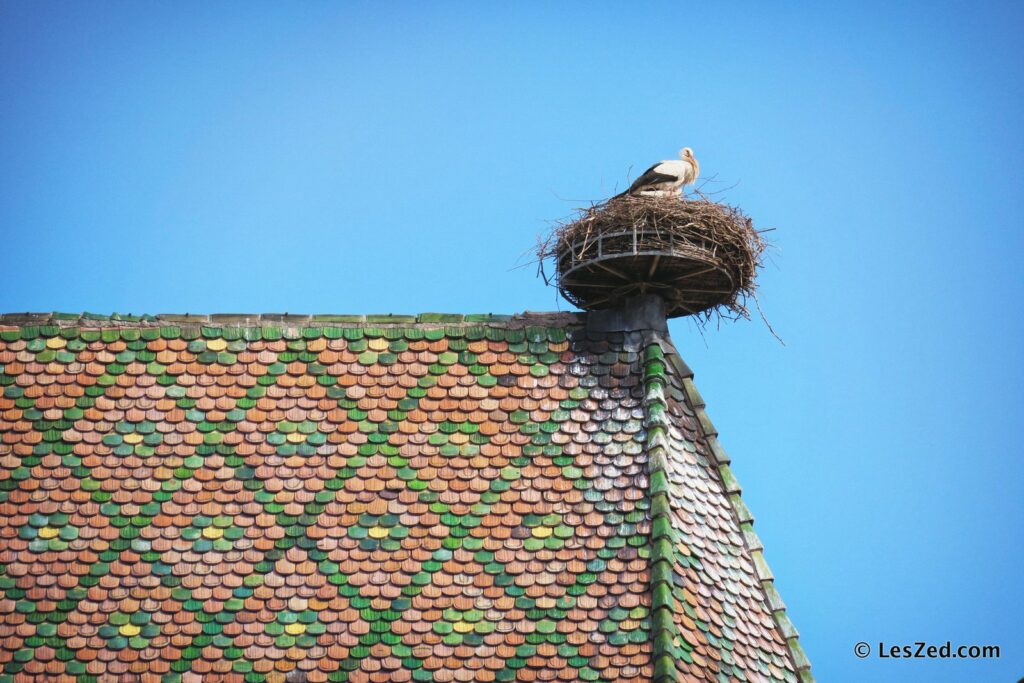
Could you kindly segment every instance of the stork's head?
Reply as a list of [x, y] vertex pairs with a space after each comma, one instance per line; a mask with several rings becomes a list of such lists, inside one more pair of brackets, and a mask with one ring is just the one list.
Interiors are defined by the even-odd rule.
[[693, 150], [688, 147], [684, 147], [679, 154], [680, 158], [684, 160], [690, 160], [694, 159]]

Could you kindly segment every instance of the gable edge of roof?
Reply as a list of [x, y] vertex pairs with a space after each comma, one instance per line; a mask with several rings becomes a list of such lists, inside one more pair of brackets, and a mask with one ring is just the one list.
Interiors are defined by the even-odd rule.
[[[786, 644], [795, 669], [802, 683], [815, 683], [810, 662], [799, 641], [799, 634], [789, 617], [784, 603], [774, 585], [774, 576], [764, 558], [764, 546], [753, 528], [754, 518], [741, 497], [741, 488], [730, 467], [731, 460], [716, 437], [718, 433], [706, 412], [706, 405], [693, 380], [694, 375], [681, 356], [668, 335], [653, 333], [652, 338], [659, 347], [667, 363], [666, 372], [676, 372], [680, 377], [687, 399], [693, 408], [714, 460], [712, 464], [721, 478], [728, 501], [737, 521], [766, 599], [766, 606]], [[652, 500], [652, 530], [653, 526], [653, 504]]]

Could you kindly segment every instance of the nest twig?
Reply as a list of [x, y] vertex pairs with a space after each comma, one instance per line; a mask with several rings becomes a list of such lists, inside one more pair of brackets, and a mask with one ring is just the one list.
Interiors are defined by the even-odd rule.
[[[614, 306], [628, 296], [653, 291], [664, 297], [676, 315], [691, 315], [703, 324], [714, 318], [750, 319], [749, 299], [756, 301], [756, 276], [762, 265], [767, 243], [740, 208], [712, 201], [699, 192], [697, 198], [657, 197], [626, 195], [597, 203], [556, 224], [548, 236], [540, 241], [537, 249], [542, 277], [549, 282], [544, 263], [553, 264], [556, 284], [568, 299], [584, 309]], [[621, 256], [612, 270], [620, 277], [613, 285], [598, 283], [599, 271], [584, 275], [576, 266], [593, 262], [609, 273], [610, 261], [598, 262], [617, 251]], [[595, 294], [595, 286], [613, 290]]]

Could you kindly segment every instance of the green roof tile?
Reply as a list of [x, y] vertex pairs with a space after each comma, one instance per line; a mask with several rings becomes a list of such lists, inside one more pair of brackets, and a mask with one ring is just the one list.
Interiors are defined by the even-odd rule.
[[[0, 321], [0, 353], [30, 354], [33, 362], [0, 365], [7, 429], [3, 441], [20, 449], [0, 467], [0, 496], [12, 511], [0, 547], [18, 562], [60, 567], [76, 581], [30, 600], [28, 573], [8, 578], [0, 566], [0, 592], [23, 627], [3, 645], [7, 675], [29, 671], [45, 656], [55, 672], [99, 679], [141, 652], [158, 652], [168, 679], [231, 670], [249, 682], [314, 670], [317, 680], [353, 680], [374, 673], [425, 681], [452, 675], [445, 668], [483, 647], [506, 654], [486, 660], [491, 680], [514, 680], [524, 671], [561, 667], [542, 676], [597, 681], [629, 675], [639, 680], [676, 680], [714, 675], [699, 668], [714, 660], [734, 680], [809, 680], [806, 660], [771, 578], [734, 479], [683, 363], [668, 343], [649, 334], [587, 333], [581, 316], [425, 313], [420, 316], [249, 314], [93, 317], [54, 313]], [[81, 649], [68, 616], [102, 590], [93, 633], [88, 652]], [[701, 491], [701, 513], [718, 521], [716, 544], [705, 543], [683, 491]], [[38, 399], [53, 380], [36, 369], [46, 363], [75, 400], [58, 408]], [[55, 507], [23, 509], [9, 493], [20, 487], [47, 491]], [[582, 624], [596, 624], [602, 641], [600, 658], [582, 652], [592, 635]], [[163, 598], [137, 597], [140, 578]], [[87, 515], [72, 498], [95, 506]]]

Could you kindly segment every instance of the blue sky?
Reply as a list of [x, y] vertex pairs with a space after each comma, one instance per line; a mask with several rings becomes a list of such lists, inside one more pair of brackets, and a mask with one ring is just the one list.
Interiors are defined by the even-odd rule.
[[[1022, 401], [1021, 230], [1024, 5], [1017, 3], [810, 3], [664, 4], [316, 3], [7, 3], [0, 5], [0, 310], [127, 312], [505, 312], [570, 308], [536, 277], [528, 256], [539, 232], [586, 201], [609, 196], [652, 162], [691, 145], [721, 197], [744, 208], [776, 243], [762, 282], [762, 307], [787, 344], [779, 345], [758, 320], [700, 332], [684, 319], [671, 322], [673, 338], [691, 366], [734, 465], [783, 594], [820, 681], [1006, 681], [1024, 675], [1021, 419]], [[860, 641], [901, 644], [919, 641], [1001, 645], [1002, 658], [988, 661], [859, 661], [852, 648]]]

